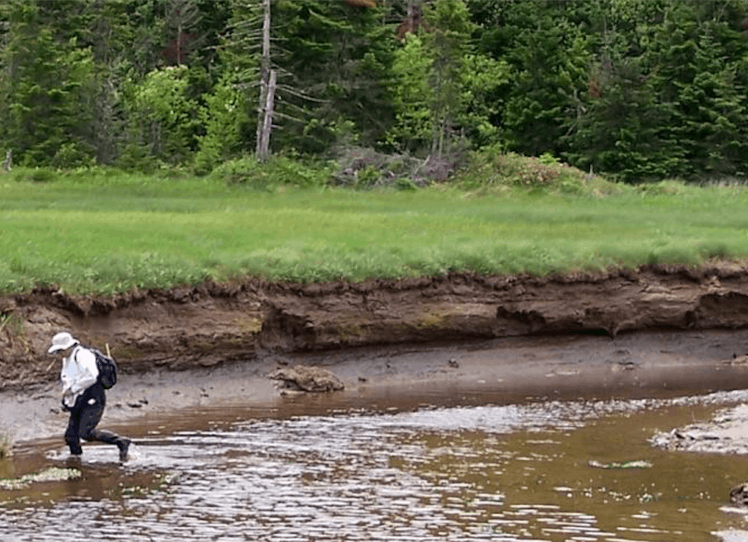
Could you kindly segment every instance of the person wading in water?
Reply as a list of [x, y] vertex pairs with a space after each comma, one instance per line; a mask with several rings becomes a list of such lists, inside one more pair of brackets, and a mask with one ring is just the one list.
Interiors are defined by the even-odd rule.
[[[105, 394], [105, 387], [111, 387], [114, 382], [105, 380], [97, 360], [97, 355], [94, 350], [85, 347], [68, 332], [59, 332], [53, 338], [48, 353], [62, 352], [63, 356], [61, 374], [62, 388], [62, 408], [70, 413], [70, 418], [65, 435], [65, 440], [72, 456], [80, 456], [82, 452], [80, 440], [97, 441], [116, 445], [119, 449], [119, 459], [123, 462], [127, 460], [131, 440], [119, 436], [111, 432], [96, 429], [104, 411], [106, 399]], [[116, 381], [116, 375], [112, 380]]]

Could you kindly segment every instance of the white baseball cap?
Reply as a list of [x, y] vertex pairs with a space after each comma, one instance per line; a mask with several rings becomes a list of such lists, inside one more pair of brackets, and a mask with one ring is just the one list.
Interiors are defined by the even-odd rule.
[[66, 350], [79, 343], [79, 341], [73, 337], [69, 332], [59, 332], [53, 337], [52, 342], [52, 346], [48, 349], [48, 353], [52, 353], [61, 350]]

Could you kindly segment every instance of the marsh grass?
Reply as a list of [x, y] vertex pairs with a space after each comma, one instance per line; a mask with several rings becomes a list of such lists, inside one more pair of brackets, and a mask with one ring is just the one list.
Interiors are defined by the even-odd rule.
[[86, 176], [63, 175], [43, 182], [0, 175], [0, 293], [22, 292], [39, 285], [55, 285], [71, 293], [116, 293], [135, 289], [160, 288], [250, 276], [302, 282], [431, 276], [457, 271], [497, 274], [528, 273], [538, 275], [663, 263], [697, 265], [711, 259], [740, 259], [748, 257], [748, 194], [742, 187], [650, 185], [645, 189], [625, 188], [604, 196], [511, 191], [499, 197], [443, 185], [416, 191], [356, 191], [321, 187], [298, 189], [282, 186], [260, 191], [207, 178], [143, 177], [125, 174]]

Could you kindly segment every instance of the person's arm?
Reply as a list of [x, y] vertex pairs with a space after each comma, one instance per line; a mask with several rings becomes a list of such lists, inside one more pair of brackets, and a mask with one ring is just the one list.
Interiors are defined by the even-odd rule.
[[63, 359], [63, 362], [60, 377], [62, 384], [62, 406], [64, 410], [70, 410], [74, 405], [77, 397], [72, 393], [71, 388], [74, 382], [74, 375], [77, 370], [77, 365], [71, 352], [71, 355]]
[[73, 381], [71, 376], [71, 372], [73, 360], [72, 355], [67, 358], [63, 358], [62, 369], [61, 368], [60, 378], [62, 385], [62, 391], [63, 395], [67, 393], [72, 385]]

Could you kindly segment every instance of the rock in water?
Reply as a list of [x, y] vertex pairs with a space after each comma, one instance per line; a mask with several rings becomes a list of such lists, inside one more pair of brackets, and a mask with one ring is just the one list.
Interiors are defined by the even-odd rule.
[[298, 365], [293, 367], [287, 367], [281, 368], [270, 374], [269, 378], [283, 382], [283, 387], [309, 392], [326, 392], [344, 389], [344, 384], [337, 376], [328, 370], [317, 367], [313, 367]]

